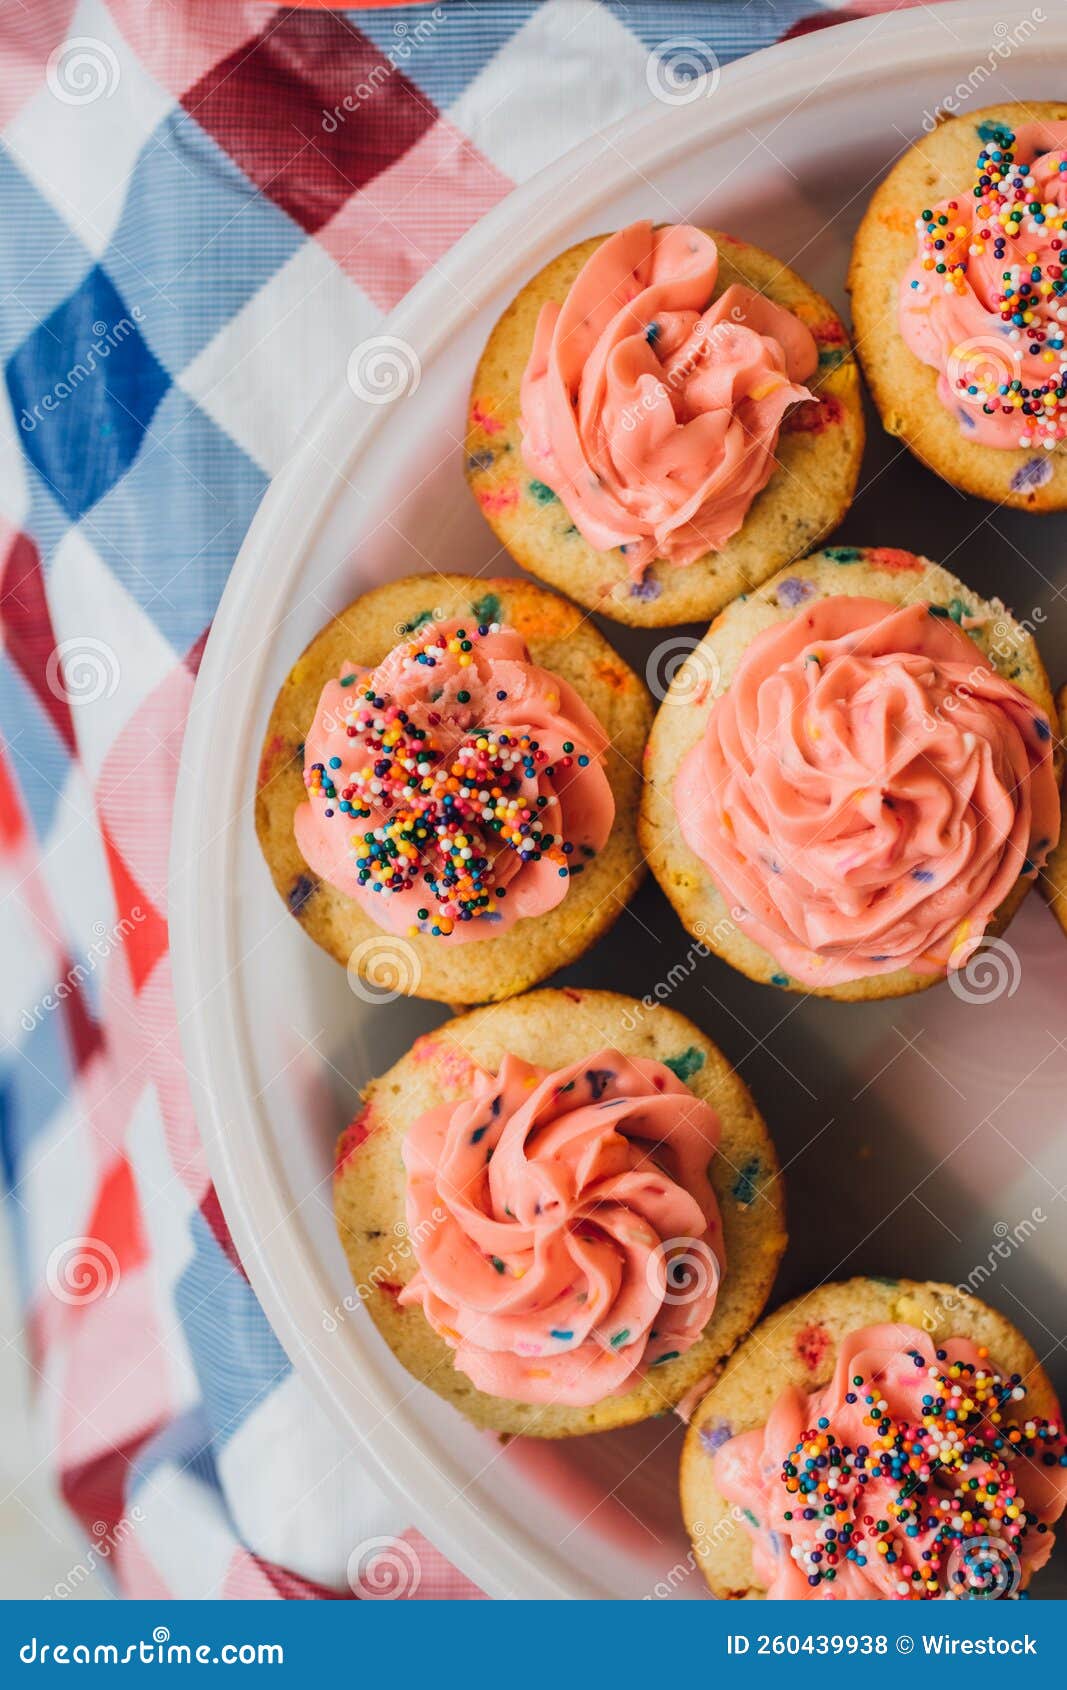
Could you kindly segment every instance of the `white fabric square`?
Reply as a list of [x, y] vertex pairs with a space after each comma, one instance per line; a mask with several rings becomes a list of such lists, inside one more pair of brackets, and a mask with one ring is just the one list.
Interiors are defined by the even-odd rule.
[[[448, 116], [500, 170], [519, 183], [595, 132], [603, 129], [651, 99], [646, 74], [648, 51], [606, 8], [581, 0], [544, 0], [523, 27], [511, 37], [449, 108]], [[541, 67], [544, 74], [530, 74], [534, 67]]]
[[[26, 1211], [27, 1266], [28, 1280], [43, 1298], [51, 1295], [50, 1282], [65, 1285], [64, 1273], [69, 1271], [69, 1256], [59, 1247], [86, 1236], [98, 1190], [99, 1168], [93, 1153], [93, 1140], [85, 1125], [84, 1112], [76, 1086], [70, 1099], [60, 1105], [44, 1130], [32, 1137], [25, 1150], [16, 1198]], [[50, 1277], [49, 1264], [54, 1252], [58, 1252]], [[51, 1013], [62, 1014], [59, 1007]]]
[[350, 351], [381, 321], [381, 313], [315, 240], [309, 240], [264, 284], [179, 377], [180, 385], [271, 475], [279, 469], [302, 436], [306, 422], [343, 386]]
[[48, 599], [57, 646], [60, 651], [79, 753], [90, 781], [94, 783], [114, 739], [147, 696], [157, 687], [180, 659], [144, 611], [94, 550], [81, 528], [73, 528], [57, 548], [48, 578]]
[[50, 56], [43, 85], [4, 133], [17, 163], [67, 224], [97, 258], [104, 252], [117, 225], [137, 156], [174, 101], [131, 52], [102, 0], [81, 0], [68, 26], [66, 38]]
[[[297, 1374], [292, 1372], [244, 1419], [219, 1456], [219, 1474], [240, 1536], [254, 1552], [324, 1586], [345, 1589], [350, 1555], [369, 1539], [402, 1531], [410, 1523], [383, 1497], [346, 1440], [318, 1406]], [[267, 1486], [262, 1478], [268, 1470], [272, 1481]]]
[[5, 962], [0, 968], [0, 1048], [19, 1044], [29, 1036], [43, 1013], [42, 1000], [55, 985], [57, 969], [56, 953], [28, 907], [23, 891], [17, 890], [19, 877], [23, 870], [16, 858], [0, 880], [0, 956]]
[[127, 1129], [124, 1147], [133, 1171], [141, 1206], [151, 1230], [151, 1253], [145, 1269], [151, 1283], [160, 1339], [160, 1364], [168, 1371], [173, 1414], [181, 1414], [200, 1400], [201, 1394], [186, 1335], [174, 1303], [175, 1286], [193, 1256], [191, 1221], [194, 1205], [182, 1179], [174, 1172], [166, 1146], [164, 1128], [156, 1092], [148, 1086], [137, 1101]]
[[196, 1475], [167, 1462], [154, 1470], [136, 1490], [127, 1517], [134, 1519], [137, 1544], [167, 1588], [187, 1599], [209, 1599], [221, 1597], [237, 1546], [217, 1497]]
[[114, 948], [115, 898], [104, 852], [92, 790], [79, 764], [73, 762], [53, 814], [51, 827], [42, 849], [40, 869], [58, 917], [60, 930], [75, 962], [87, 963], [92, 970]]

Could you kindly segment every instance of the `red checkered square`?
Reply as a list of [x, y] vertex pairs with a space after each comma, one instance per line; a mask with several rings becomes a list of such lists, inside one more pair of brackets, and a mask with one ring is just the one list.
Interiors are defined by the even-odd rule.
[[470, 141], [446, 119], [439, 120], [413, 146], [345, 204], [317, 237], [329, 253], [383, 310], [391, 309], [426, 271], [453, 246], [457, 239], [511, 190], [513, 183], [487, 160]]
[[349, 196], [360, 191], [404, 154], [437, 119], [436, 107], [362, 35], [336, 13], [291, 13], [269, 23], [255, 43], [243, 45], [213, 67], [183, 97], [182, 104], [242, 168], [248, 177], [310, 234], [332, 218]]

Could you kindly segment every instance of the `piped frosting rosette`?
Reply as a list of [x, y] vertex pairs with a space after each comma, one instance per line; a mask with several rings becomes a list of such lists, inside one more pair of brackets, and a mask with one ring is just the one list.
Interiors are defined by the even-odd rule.
[[918, 254], [901, 281], [900, 329], [911, 352], [938, 372], [937, 395], [943, 406], [957, 414], [962, 432], [979, 444], [1003, 448], [1056, 447], [1067, 434], [1067, 282], [1063, 264], [1067, 199], [1067, 122], [1033, 122], [996, 132], [978, 153], [973, 183], [958, 196], [923, 210], [918, 222]]
[[607, 238], [584, 265], [562, 304], [543, 305], [521, 387], [523, 456], [530, 471], [559, 497], [584, 538], [599, 551], [622, 546], [635, 580], [657, 558], [684, 565], [721, 548], [741, 528], [751, 503], [770, 479], [781, 422], [789, 408], [812, 397], [805, 384], [818, 368], [818, 350], [809, 329], [787, 310], [743, 284], [733, 284], [712, 300], [720, 265], [712, 236], [688, 224], [657, 228], [640, 221]]
[[472, 1097], [429, 1110], [411, 1126], [402, 1148], [407, 1176], [407, 1222], [419, 1267], [400, 1300], [421, 1307], [432, 1328], [454, 1349], [456, 1366], [484, 1393], [525, 1402], [585, 1406], [625, 1392], [645, 1371], [681, 1355], [696, 1342], [711, 1317], [725, 1260], [718, 1206], [706, 1172], [719, 1141], [719, 1117], [662, 1064], [605, 1051], [554, 1073], [507, 1055], [497, 1076], [480, 1073]]
[[458, 942], [508, 930], [520, 917], [544, 914], [565, 898], [570, 878], [603, 847], [611, 831], [616, 807], [603, 763], [608, 736], [572, 687], [533, 663], [521, 635], [508, 626], [453, 622], [430, 623], [399, 643], [375, 670], [348, 669], [325, 686], [304, 746], [307, 801], [295, 814], [295, 834], [302, 856], [317, 874], [360, 903], [378, 926], [397, 934], [428, 934]]
[[936, 1346], [920, 1329], [893, 1323], [856, 1330], [841, 1343], [832, 1379], [823, 1390], [810, 1394], [793, 1385], [782, 1393], [764, 1426], [732, 1437], [713, 1454], [715, 1484], [727, 1502], [744, 1511], [756, 1579], [772, 1599], [925, 1599], [1015, 1596], [1028, 1575], [1046, 1564], [1054, 1544], [1051, 1528], [1067, 1505], [1067, 1470], [1062, 1423], [1027, 1414], [1025, 1383], [1018, 1374], [1002, 1375], [984, 1348], [957, 1337]]
[[920, 603], [897, 608], [875, 599], [833, 595], [760, 634], [747, 649], [728, 689], [713, 705], [704, 736], [682, 761], [673, 796], [683, 835], [726, 899], [740, 928], [803, 984], [821, 988], [901, 969], [936, 974], [966, 963], [998, 906], [1022, 875], [1034, 874], [1059, 836], [1060, 810], [1048, 719], [1019, 688], [1003, 678], [945, 611]]

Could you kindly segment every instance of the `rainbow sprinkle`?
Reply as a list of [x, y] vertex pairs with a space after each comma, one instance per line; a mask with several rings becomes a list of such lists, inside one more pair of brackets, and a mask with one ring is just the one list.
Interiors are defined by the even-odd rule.
[[[1062, 1426], [1033, 1416], [1020, 1423], [1005, 1417], [1005, 1407], [1027, 1395], [1019, 1373], [1006, 1379], [980, 1365], [948, 1361], [946, 1350], [938, 1350], [933, 1366], [916, 1350], [908, 1351], [916, 1367], [929, 1375], [919, 1425], [893, 1417], [878, 1385], [856, 1374], [844, 1401], [863, 1405], [870, 1440], [853, 1448], [839, 1440], [828, 1418], [822, 1415], [783, 1461], [780, 1477], [794, 1504], [782, 1514], [793, 1536], [803, 1533], [791, 1552], [811, 1587], [833, 1583], [845, 1562], [863, 1567], [876, 1558], [899, 1572], [891, 1594], [902, 1601], [967, 1596], [983, 1591], [988, 1579], [1018, 1554], [1028, 1534], [1048, 1530], [1025, 1505], [1011, 1463], [1024, 1458], [1048, 1466], [1067, 1466]], [[875, 1513], [865, 1510], [865, 1495], [874, 1483], [890, 1486], [894, 1496]]]
[[[325, 801], [324, 815], [346, 824], [372, 823], [351, 833], [348, 842], [360, 886], [384, 895], [419, 889], [427, 899], [409, 933], [448, 936], [459, 922], [494, 918], [508, 887], [497, 883], [497, 863], [504, 853], [513, 853], [521, 863], [548, 861], [567, 879], [573, 846], [546, 830], [544, 812], [555, 800], [542, 789], [558, 773], [591, 760], [567, 740], [555, 760], [528, 732], [474, 726], [463, 732], [443, 699], [439, 711], [430, 676], [445, 655], [461, 670], [472, 669], [477, 642], [502, 630], [498, 621], [471, 628], [429, 629], [405, 646], [403, 668], [426, 671], [425, 727], [390, 697], [373, 690], [374, 673], [367, 675], [342, 720], [352, 757], [312, 763], [303, 774], [309, 796]], [[464, 685], [450, 694], [461, 711], [476, 703]], [[479, 699], [476, 707], [492, 709], [487, 699]]]
[[[1013, 355], [1020, 352], [1049, 367], [1047, 376], [1002, 380], [1008, 368], [965, 371], [956, 377], [956, 386], [965, 402], [978, 403], [985, 415], [1019, 415], [1018, 447], [1039, 446], [1051, 450], [1067, 435], [1067, 359], [1065, 345], [1067, 279], [1060, 258], [1067, 210], [1038, 193], [1032, 165], [1015, 161], [1015, 134], [1006, 129], [991, 136], [977, 157], [970, 202], [947, 201], [942, 208], [924, 209], [918, 221], [923, 269], [940, 279], [945, 295], [963, 296], [968, 290], [969, 260], [980, 257], [1004, 265], [988, 307], [1003, 324], [1006, 362], [1020, 363]], [[1067, 171], [1067, 157], [1056, 165], [1060, 176]]]

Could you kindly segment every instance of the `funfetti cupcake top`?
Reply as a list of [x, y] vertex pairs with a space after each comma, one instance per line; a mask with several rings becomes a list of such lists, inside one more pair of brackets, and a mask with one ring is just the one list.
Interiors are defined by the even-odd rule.
[[937, 395], [943, 405], [958, 416], [962, 432], [979, 444], [1008, 448], [1056, 448], [1067, 432], [1067, 280], [1063, 268], [1064, 220], [1067, 215], [1067, 122], [1031, 122], [1014, 132], [997, 128], [977, 156], [973, 183], [960, 185], [960, 195], [923, 210], [917, 224], [918, 254], [902, 279], [899, 322], [905, 342], [915, 355], [938, 371]]
[[897, 607], [880, 600], [836, 594], [813, 603], [758, 635], [743, 655], [729, 688], [713, 704], [702, 740], [684, 757], [674, 785], [674, 805], [685, 841], [707, 867], [739, 927], [805, 986], [828, 987], [904, 968], [926, 975], [960, 967], [970, 958], [995, 910], [1022, 875], [1034, 875], [1059, 836], [1060, 810], [1048, 718], [1017, 686], [1003, 678], [943, 608], [921, 602]]
[[303, 858], [317, 874], [360, 903], [380, 928], [404, 935], [427, 934], [457, 942], [504, 931], [520, 918], [548, 912], [565, 897], [570, 879], [605, 845], [616, 809], [602, 759], [608, 742], [600, 723], [569, 685], [534, 664], [521, 636], [509, 627], [453, 621], [427, 624], [403, 639], [375, 670], [348, 669], [325, 686], [304, 746], [304, 776], [309, 800], [295, 813], [295, 834]]
[[674, 1359], [696, 1343], [712, 1314], [725, 1258], [718, 1207], [706, 1171], [719, 1143], [719, 1117], [662, 1064], [608, 1050], [554, 1072], [507, 1055], [497, 1076], [481, 1072], [468, 1099], [435, 1107], [415, 1121], [404, 1140], [408, 1227], [419, 1268], [400, 1301], [421, 1306], [430, 1325], [455, 1351], [455, 1364], [483, 1393], [524, 1402], [588, 1406], [631, 1389], [645, 1371]]
[[542, 307], [521, 389], [522, 454], [530, 471], [559, 497], [584, 538], [599, 551], [622, 546], [636, 580], [655, 558], [683, 565], [720, 548], [741, 528], [750, 505], [772, 475], [779, 429], [788, 408], [812, 396], [804, 384], [818, 368], [818, 350], [809, 329], [787, 310], [744, 285], [732, 284], [713, 302], [719, 263], [715, 240], [691, 224], [659, 227], [640, 221], [604, 240], [582, 268], [563, 302]]
[[1062, 1424], [1027, 1414], [1025, 1381], [1017, 1374], [1002, 1376], [984, 1348], [957, 1337], [936, 1346], [921, 1330], [894, 1323], [863, 1328], [842, 1341], [832, 1380], [813, 1395], [793, 1386], [783, 1392], [764, 1426], [731, 1438], [714, 1453], [714, 1481], [725, 1499], [744, 1511], [756, 1578], [771, 1598], [926, 1600], [1016, 1595], [1025, 1575], [1045, 1565], [1054, 1544], [1052, 1528], [1067, 1504], [1067, 1465]]

